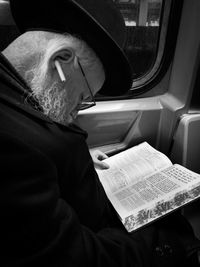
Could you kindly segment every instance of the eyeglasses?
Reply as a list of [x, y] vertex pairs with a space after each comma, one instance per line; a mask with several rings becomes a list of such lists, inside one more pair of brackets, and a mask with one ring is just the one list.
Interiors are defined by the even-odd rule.
[[79, 105], [78, 103], [77, 109], [80, 110], [84, 110], [96, 105], [95, 99], [87, 79], [82, 67], [77, 57], [77, 60], [80, 70], [85, 81], [88, 88], [88, 90], [90, 94], [90, 96], [82, 100], [82, 101]]

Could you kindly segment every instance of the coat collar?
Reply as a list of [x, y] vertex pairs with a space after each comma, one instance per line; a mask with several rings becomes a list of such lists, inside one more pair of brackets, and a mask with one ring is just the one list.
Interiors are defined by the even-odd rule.
[[[30, 88], [10, 63], [4, 56], [1, 52], [0, 55], [0, 99], [1, 99], [11, 104], [29, 114], [39, 119], [52, 124], [55, 123], [55, 122], [41, 112], [40, 108], [37, 102], [29, 97]], [[77, 126], [73, 124], [69, 126], [61, 126], [63, 127], [80, 134], [82, 134], [86, 137], [87, 137], [87, 133]], [[38, 106], [38, 110], [37, 110], [33, 107], [37, 105]]]

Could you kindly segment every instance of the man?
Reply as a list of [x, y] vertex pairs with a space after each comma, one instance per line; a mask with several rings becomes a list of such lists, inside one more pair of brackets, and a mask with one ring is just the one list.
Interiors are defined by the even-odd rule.
[[[13, 16], [22, 34], [3, 51], [0, 60], [0, 110], [1, 184], [0, 201], [1, 209], [0, 232], [2, 246], [0, 264], [2, 266], [102, 266], [172, 266], [176, 266], [187, 263], [186, 253], [195, 240], [188, 225], [177, 216], [176, 225], [172, 228], [173, 220], [164, 221], [129, 235], [121, 225], [106, 196], [97, 175], [85, 141], [87, 134], [72, 123], [79, 110], [94, 105], [94, 96], [97, 92], [113, 95], [121, 94], [130, 88], [131, 81], [130, 68], [122, 49], [124, 35], [122, 18], [110, 0], [85, 1], [80, 0], [40, 1], [12, 0], [10, 3]], [[182, 233], [188, 238], [182, 240]]]

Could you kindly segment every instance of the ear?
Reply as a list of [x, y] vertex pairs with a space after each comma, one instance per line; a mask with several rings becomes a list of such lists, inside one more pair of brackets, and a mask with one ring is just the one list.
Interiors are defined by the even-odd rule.
[[[60, 50], [55, 52], [52, 56], [50, 60], [50, 63], [52, 67], [52, 69], [56, 69], [60, 78], [61, 81], [64, 82], [66, 81], [65, 75], [63, 70], [62, 67], [63, 66], [69, 66], [68, 64], [74, 59], [75, 55], [73, 50], [69, 49], [62, 49]], [[65, 71], [66, 73], [66, 69], [65, 67]]]
[[51, 60], [52, 66], [55, 67], [55, 62], [56, 60], [60, 62], [61, 63], [66, 64], [72, 61], [73, 60], [75, 55], [73, 50], [69, 49], [62, 49], [58, 51], [57, 51], [52, 55]]

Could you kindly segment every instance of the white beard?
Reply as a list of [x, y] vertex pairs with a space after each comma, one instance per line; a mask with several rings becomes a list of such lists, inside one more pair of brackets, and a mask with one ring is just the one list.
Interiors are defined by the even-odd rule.
[[72, 103], [69, 101], [67, 91], [64, 87], [64, 85], [60, 82], [56, 82], [50, 83], [50, 79], [44, 72], [42, 73], [38, 67], [37, 69], [33, 69], [30, 71], [28, 71], [27, 75], [31, 75], [33, 78], [29, 81], [32, 91], [32, 95], [37, 101], [42, 108], [44, 114], [54, 121], [64, 125], [67, 125], [73, 122], [77, 114], [77, 112], [72, 112], [68, 109], [71, 107]]

